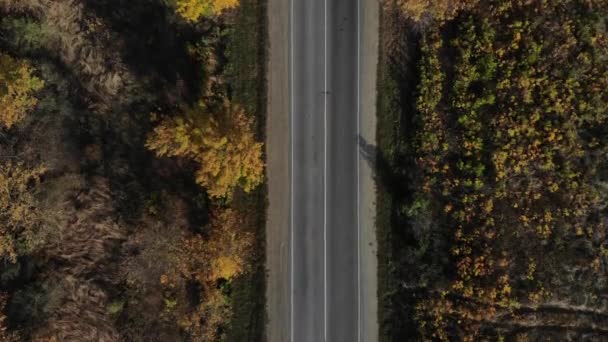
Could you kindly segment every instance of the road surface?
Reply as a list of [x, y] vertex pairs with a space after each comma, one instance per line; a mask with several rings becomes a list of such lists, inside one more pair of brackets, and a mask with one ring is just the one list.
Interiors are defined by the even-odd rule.
[[292, 341], [359, 341], [359, 314], [358, 223], [357, 219], [358, 191], [358, 12], [357, 1], [329, 0], [292, 0], [291, 17], [291, 79], [292, 197], [291, 202], [292, 256]]
[[326, 229], [325, 175], [327, 171], [326, 158], [326, 138], [327, 134], [325, 124], [327, 110], [325, 30], [325, 0], [292, 0], [291, 19], [292, 26], [291, 39], [291, 140], [291, 180], [292, 184], [291, 199], [291, 275], [292, 289], [291, 308], [292, 342], [303, 341], [325, 341], [326, 317], [325, 311], [326, 307], [326, 258], [325, 254], [326, 238]]
[[[373, 182], [369, 155], [362, 161], [359, 139], [367, 137], [366, 144], [373, 144], [375, 129], [375, 72], [377, 29], [377, 0], [337, 0], [269, 0], [269, 31], [270, 35], [268, 144], [269, 210], [267, 248], [269, 275], [267, 295], [269, 319], [267, 341], [315, 341], [377, 341], [375, 238], [373, 226]], [[360, 22], [364, 22], [372, 28], [361, 34]], [[362, 53], [362, 45], [374, 51]], [[371, 93], [361, 96], [361, 88]], [[289, 172], [285, 172], [285, 163], [289, 164]]]

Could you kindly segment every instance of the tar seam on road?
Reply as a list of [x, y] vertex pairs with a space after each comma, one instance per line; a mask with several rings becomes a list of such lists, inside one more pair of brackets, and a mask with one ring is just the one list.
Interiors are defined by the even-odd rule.
[[357, 337], [357, 341], [361, 342], [361, 265], [360, 246], [361, 242], [360, 235], [360, 158], [359, 147], [360, 127], [360, 78], [361, 80], [360, 57], [361, 53], [360, 48], [360, 41], [361, 37], [360, 32], [360, 0], [357, 0], [357, 133], [355, 145], [355, 149], [357, 157], [357, 234], [357, 279], [357, 291], [358, 289], [357, 298], [358, 303], [357, 312], [357, 320], [358, 326]]
[[323, 226], [324, 238], [324, 302], [324, 340], [327, 342], [327, 319], [328, 321], [327, 312], [327, 132], [328, 128], [327, 121], [327, 99], [328, 95], [327, 82], [327, 0], [324, 0], [324, 174], [323, 178], [324, 202], [324, 222]]
[[290, 147], [291, 151], [290, 176], [290, 242], [290, 258], [291, 264], [290, 271], [290, 292], [291, 296], [290, 301], [290, 338], [291, 342], [294, 342], [294, 253], [294, 182], [293, 172], [294, 168], [294, 133], [295, 135], [293, 114], [294, 114], [294, 61], [294, 11], [293, 7], [294, 0], [290, 0], [290, 23], [289, 27], [290, 31], [290, 89]]

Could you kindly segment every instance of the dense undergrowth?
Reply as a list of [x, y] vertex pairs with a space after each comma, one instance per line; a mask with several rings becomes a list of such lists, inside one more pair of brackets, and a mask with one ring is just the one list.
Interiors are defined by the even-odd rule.
[[385, 21], [380, 77], [379, 128], [380, 168], [385, 176], [379, 209], [380, 240], [385, 248], [380, 257], [391, 266], [380, 270], [383, 340], [422, 339], [454, 340], [505, 339], [599, 340], [608, 336], [607, 286], [608, 244], [606, 233], [607, 111], [608, 59], [606, 4], [601, 1], [498, 1], [436, 2], [414, 1], [387, 2], [383, 15], [392, 19]]
[[[137, 341], [262, 340], [264, 323], [264, 228], [265, 194], [261, 146], [265, 107], [265, 3], [261, 0], [224, 1], [172, 1], [4, 0], [0, 2], [0, 119], [1, 205], [3, 210], [0, 243], [0, 285], [5, 316], [0, 316], [1, 340], [112, 341]], [[187, 123], [190, 131], [166, 123]], [[155, 133], [164, 128], [165, 140], [159, 141]], [[159, 146], [174, 153], [159, 153]]]

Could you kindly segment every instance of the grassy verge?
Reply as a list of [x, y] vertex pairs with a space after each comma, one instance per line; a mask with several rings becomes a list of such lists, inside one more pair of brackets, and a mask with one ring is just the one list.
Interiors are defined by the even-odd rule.
[[378, 150], [377, 159], [378, 181], [376, 222], [378, 247], [378, 293], [380, 341], [404, 341], [415, 340], [415, 327], [413, 323], [413, 310], [411, 294], [404, 290], [402, 284], [408, 278], [409, 270], [405, 267], [409, 248], [404, 241], [409, 241], [407, 223], [400, 211], [409, 200], [410, 177], [404, 167], [411, 163], [410, 153], [411, 115], [415, 101], [415, 92], [418, 81], [417, 69], [418, 57], [418, 36], [397, 11], [389, 7], [382, 7], [381, 16], [377, 93], [377, 138]]
[[262, 187], [254, 193], [235, 199], [234, 207], [246, 214], [251, 224], [247, 229], [255, 234], [256, 240], [254, 244], [255, 252], [251, 259], [250, 270], [232, 281], [233, 316], [229, 326], [228, 341], [262, 341], [264, 336], [265, 320], [265, 224], [266, 198], [266, 188]]
[[[227, 55], [229, 62], [227, 73], [231, 88], [233, 101], [244, 107], [247, 112], [256, 117], [259, 140], [264, 140], [264, 131], [266, 111], [266, 91], [267, 22], [266, 9], [266, 0], [241, 0], [239, 9], [235, 14], [233, 27], [230, 31], [228, 38]], [[228, 341], [262, 341], [264, 336], [265, 318], [265, 224], [267, 201], [267, 193], [265, 183], [252, 194], [236, 196], [233, 205], [236, 209], [246, 214], [251, 225], [245, 228], [254, 233], [256, 240], [249, 271], [233, 281], [232, 286], [233, 316], [229, 326]]]
[[[394, 286], [390, 284], [390, 259], [391, 225], [390, 220], [392, 209], [392, 202], [386, 184], [378, 181], [376, 218], [378, 253], [378, 317], [380, 328], [380, 341], [389, 341], [389, 334], [387, 330], [387, 325], [390, 320], [390, 314], [391, 308], [389, 294]], [[378, 157], [378, 163], [381, 160], [386, 161], [390, 148], [394, 145], [391, 124], [396, 119], [396, 110], [390, 104], [396, 96], [394, 81], [387, 72], [388, 67], [386, 53], [381, 45], [379, 53], [377, 91], [378, 96], [377, 103], [377, 135]], [[382, 42], [387, 30], [387, 26], [382, 20], [385, 15], [381, 9], [380, 30], [380, 42]], [[378, 168], [386, 166], [378, 165]]]
[[[266, 0], [241, 0], [239, 8], [234, 17], [234, 25], [228, 34], [228, 42], [226, 54], [229, 62], [226, 73], [232, 92], [231, 96], [233, 101], [243, 106], [248, 113], [255, 115], [258, 121], [258, 127], [263, 128], [266, 110], [266, 67], [267, 45], [267, 33]], [[263, 132], [262, 128], [258, 131]]]

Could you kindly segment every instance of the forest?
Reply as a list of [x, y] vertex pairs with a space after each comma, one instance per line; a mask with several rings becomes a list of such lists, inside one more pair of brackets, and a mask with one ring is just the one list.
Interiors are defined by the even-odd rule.
[[383, 1], [378, 96], [378, 166], [380, 191], [378, 197], [379, 289], [381, 341], [429, 340], [440, 341], [601, 341], [608, 339], [608, 110], [608, 3], [602, 0], [387, 0]]
[[266, 33], [266, 4], [261, 0], [0, 0], [0, 266], [0, 341], [258, 341], [264, 335], [264, 219], [266, 204], [264, 140]]

